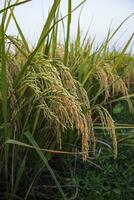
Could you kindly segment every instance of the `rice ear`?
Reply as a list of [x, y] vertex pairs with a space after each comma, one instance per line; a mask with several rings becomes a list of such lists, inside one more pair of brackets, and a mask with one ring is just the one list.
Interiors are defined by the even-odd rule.
[[[68, 68], [64, 66], [60, 61], [54, 61], [46, 60], [43, 55], [40, 53], [35, 56], [35, 57], [30, 67], [23, 76], [22, 81], [18, 85], [16, 89], [15, 100], [15, 105], [17, 101], [20, 108], [24, 110], [26, 104], [27, 106], [27, 101], [32, 102], [32, 106], [29, 115], [27, 115], [27, 120], [23, 129], [25, 129], [27, 125], [26, 125], [32, 116], [31, 115], [34, 110], [40, 109], [40, 113], [42, 116], [42, 122], [46, 121], [50, 128], [52, 127], [51, 131], [57, 135], [57, 144], [59, 144], [59, 147], [62, 148], [62, 136], [68, 129], [77, 130], [78, 135], [81, 136], [82, 144], [83, 160], [87, 160], [89, 149], [89, 141], [91, 137], [92, 131], [92, 127], [91, 112], [84, 112], [85, 108], [88, 110], [90, 106], [89, 100], [86, 92], [80, 85], [72, 76]], [[21, 69], [17, 68], [15, 73], [10, 73], [10, 79], [13, 81], [18, 74]], [[17, 113], [19, 111], [13, 111], [14, 119], [17, 118]], [[15, 108], [12, 104], [12, 110]], [[14, 62], [13, 60], [8, 63]], [[9, 84], [13, 86], [13, 83]], [[39, 121], [36, 125], [38, 126]]]

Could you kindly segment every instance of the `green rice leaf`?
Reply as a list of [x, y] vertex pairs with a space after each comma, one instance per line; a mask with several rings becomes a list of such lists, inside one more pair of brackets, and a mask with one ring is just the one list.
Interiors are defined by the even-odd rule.
[[26, 0], [21, 2], [15, 3], [4, 8], [0, 10], [0, 14], [6, 11], [11, 8], [24, 4], [29, 2], [33, 0]]
[[64, 57], [64, 65], [67, 65], [68, 55], [68, 49], [70, 37], [70, 28], [71, 24], [72, 10], [72, 0], [68, 0], [68, 14], [67, 29], [66, 40], [65, 44]]
[[[66, 196], [61, 187], [53, 171], [46, 158], [44, 154], [38, 149], [36, 149], [36, 151], [39, 156], [42, 160], [46, 166], [51, 175], [54, 180], [56, 184], [58, 189], [59, 189], [59, 193], [60, 192], [63, 199], [66, 200], [67, 200]], [[25, 135], [31, 144], [36, 147], [40, 147], [38, 145], [31, 134], [28, 132], [26, 132]]]

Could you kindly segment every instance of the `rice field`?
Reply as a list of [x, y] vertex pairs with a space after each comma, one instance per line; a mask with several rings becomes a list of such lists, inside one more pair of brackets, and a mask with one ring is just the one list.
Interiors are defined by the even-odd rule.
[[[72, 0], [68, 0], [68, 13], [65, 17], [60, 15], [60, 0], [55, 0], [48, 14], [48, 16], [36, 45], [32, 49], [27, 41], [16, 17], [13, 10], [30, 2], [30, 0], [20, 1], [4, 0], [4, 6], [0, 11], [1, 16], [0, 25], [0, 123], [0, 199], [5, 200], [36, 200], [45, 200], [49, 199], [54, 200], [69, 200], [74, 199], [78, 200], [125, 199], [133, 200], [134, 194], [134, 167], [133, 163], [134, 141], [134, 127], [133, 123], [134, 117], [134, 92], [133, 88], [134, 80], [134, 58], [131, 52], [127, 52], [134, 37], [134, 32], [119, 53], [116, 49], [109, 50], [109, 44], [116, 34], [129, 18], [133, 17], [134, 13], [129, 16], [114, 30], [108, 34], [103, 43], [97, 48], [94, 47], [94, 40], [90, 40], [87, 33], [83, 36], [81, 33], [81, 26], [78, 22], [76, 38], [72, 41], [70, 36], [72, 13], [79, 7], [83, 5], [85, 1], [79, 2], [77, 7], [73, 11], [72, 6]], [[110, 172], [117, 175], [111, 179], [113, 186], [118, 178], [124, 186], [116, 185], [111, 194], [105, 185], [106, 173], [103, 172], [106, 165], [105, 172], [111, 168]], [[10, 23], [13, 20], [18, 31], [18, 37], [6, 34]], [[62, 25], [65, 30], [65, 43], [61, 44], [58, 40], [59, 26]], [[115, 168], [121, 169], [119, 174]], [[63, 23], [65, 18], [68, 23]], [[127, 190], [123, 194], [121, 190]], [[127, 158], [124, 163], [124, 158]]]

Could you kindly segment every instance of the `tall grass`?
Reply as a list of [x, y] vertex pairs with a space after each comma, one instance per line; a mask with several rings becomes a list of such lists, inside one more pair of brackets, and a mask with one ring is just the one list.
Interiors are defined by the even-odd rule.
[[[1, 137], [0, 160], [1, 164], [0, 173], [2, 180], [0, 186], [2, 189], [1, 198], [6, 199], [34, 199], [32, 188], [34, 184], [43, 171], [47, 169], [51, 175], [63, 199], [67, 199], [67, 195], [64, 192], [61, 186], [62, 182], [56, 176], [49, 163], [55, 153], [72, 155], [79, 154], [86, 161], [91, 151], [95, 157], [95, 151], [97, 142], [96, 137], [98, 137], [96, 130], [101, 130], [104, 134], [108, 133], [111, 136], [114, 155], [116, 159], [118, 153], [117, 146], [116, 127], [114, 121], [111, 116], [109, 107], [113, 102], [122, 100], [127, 102], [130, 112], [133, 112], [133, 103], [131, 100], [134, 94], [129, 94], [129, 87], [134, 78], [133, 64], [134, 60], [132, 56], [124, 54], [133, 38], [133, 34], [124, 47], [121, 52], [109, 51], [108, 46], [109, 42], [128, 18], [123, 21], [113, 33], [108, 33], [110, 34], [98, 50], [93, 51], [94, 40], [92, 41], [87, 38], [87, 33], [83, 40], [80, 29], [80, 23], [78, 23], [78, 30], [75, 42], [70, 42], [70, 28], [72, 13], [74, 11], [86, 1], [82, 1], [75, 9], [72, 9], [72, 1], [68, 0], [68, 15], [60, 18], [60, 0], [54, 1], [49, 13], [46, 21], [35, 48], [31, 50], [14, 13], [15, 7], [31, 1], [24, 1], [17, 0], [15, 4], [10, 1], [5, 1], [5, 7], [0, 10], [2, 16], [0, 28], [0, 85], [1, 89], [0, 94], [0, 104], [1, 110], [0, 125]], [[65, 38], [65, 42], [62, 46], [58, 45], [58, 33], [60, 21], [64, 26], [64, 18], [67, 17], [67, 26]], [[12, 18], [19, 33], [19, 39], [7, 34], [7, 30]], [[67, 144], [69, 142], [77, 146], [78, 152], [73, 152]]]

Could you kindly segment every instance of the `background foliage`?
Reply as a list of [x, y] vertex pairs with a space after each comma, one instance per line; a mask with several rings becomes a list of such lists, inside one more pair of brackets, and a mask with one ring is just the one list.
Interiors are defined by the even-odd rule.
[[[60, 0], [54, 1], [49, 13], [38, 41], [35, 47], [31, 49], [15, 16], [14, 9], [30, 1], [5, 1], [4, 7], [0, 11], [1, 16], [0, 33], [0, 129], [0, 140], [1, 144], [0, 149], [0, 199], [31, 199], [79, 199], [133, 199], [134, 193], [134, 183], [133, 174], [134, 170], [133, 159], [134, 138], [133, 133], [134, 128], [133, 121], [134, 117], [133, 112], [133, 101], [134, 59], [131, 53], [125, 53], [132, 41], [134, 34], [133, 34], [119, 53], [114, 49], [109, 51], [109, 43], [123, 25], [133, 14], [129, 16], [112, 32], [109, 31], [107, 36], [103, 43], [99, 47], [95, 48], [94, 41], [88, 37], [88, 31], [84, 37], [81, 34], [80, 24], [78, 20], [77, 33], [75, 40], [71, 42], [70, 35], [70, 29], [72, 14], [76, 9], [82, 5], [85, 1], [80, 2], [76, 8], [72, 9], [72, 1], [68, 0], [68, 12], [67, 16], [62, 17], [60, 13]], [[7, 35], [7, 30], [11, 20], [13, 20], [18, 30], [18, 37]], [[59, 26], [60, 22], [64, 30], [65, 44], [60, 44], [58, 40]], [[67, 24], [63, 21], [67, 18]]]

